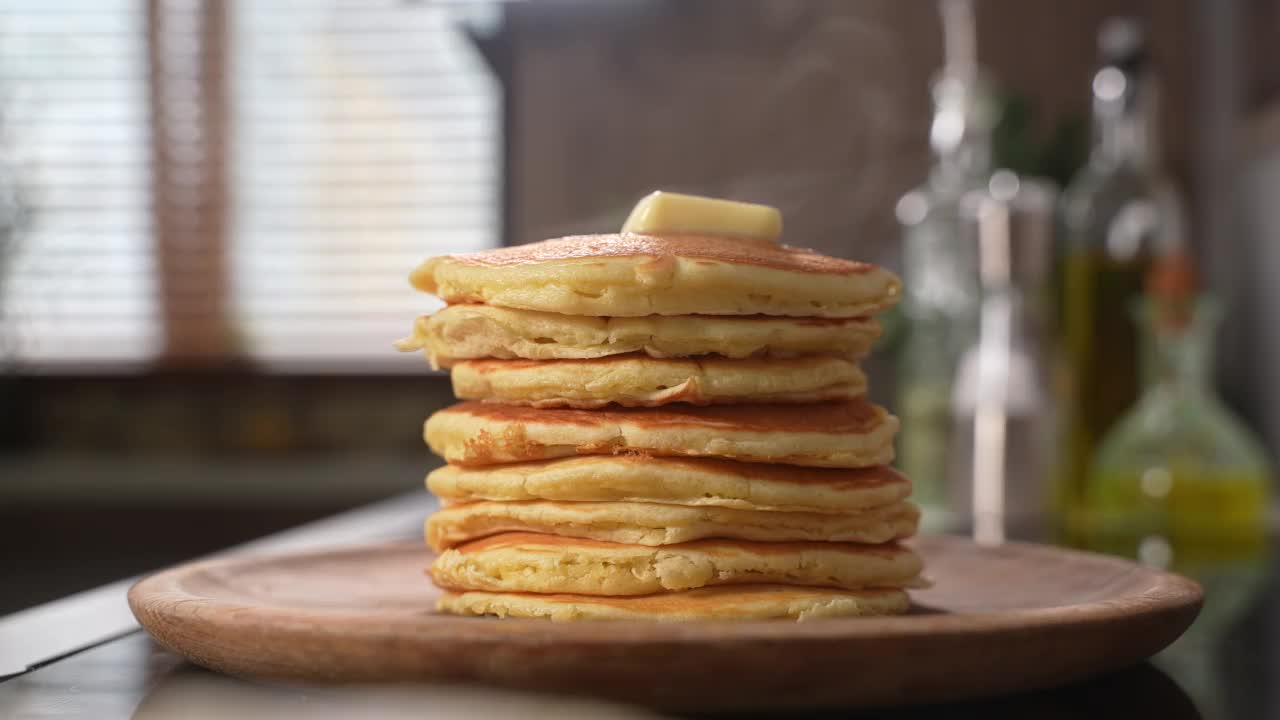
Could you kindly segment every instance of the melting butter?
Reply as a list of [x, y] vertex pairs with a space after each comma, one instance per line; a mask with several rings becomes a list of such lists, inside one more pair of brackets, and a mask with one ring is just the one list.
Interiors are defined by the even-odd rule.
[[670, 234], [679, 233], [730, 236], [771, 241], [777, 241], [781, 235], [782, 219], [780, 211], [770, 206], [697, 196], [657, 191], [641, 199], [634, 208], [621, 231], [644, 234]]

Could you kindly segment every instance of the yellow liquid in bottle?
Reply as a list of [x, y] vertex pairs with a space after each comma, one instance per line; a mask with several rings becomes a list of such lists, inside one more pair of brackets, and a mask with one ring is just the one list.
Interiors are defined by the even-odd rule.
[[1152, 551], [1152, 539], [1165, 543], [1175, 565], [1216, 562], [1262, 552], [1265, 544], [1269, 483], [1264, 473], [1247, 470], [1225, 470], [1172, 466], [1155, 466], [1139, 472], [1103, 471], [1092, 477], [1087, 511], [1078, 516], [1077, 536], [1088, 548], [1158, 563], [1159, 558], [1143, 557]]
[[1103, 437], [1132, 405], [1139, 395], [1139, 333], [1128, 310], [1134, 300], [1142, 295], [1143, 279], [1151, 262], [1143, 255], [1128, 261], [1115, 261], [1099, 250], [1073, 251], [1065, 260], [1063, 309], [1065, 365], [1071, 369], [1071, 380], [1063, 395], [1067, 409], [1058, 493], [1059, 510], [1070, 520], [1070, 515], [1080, 509], [1094, 456]]

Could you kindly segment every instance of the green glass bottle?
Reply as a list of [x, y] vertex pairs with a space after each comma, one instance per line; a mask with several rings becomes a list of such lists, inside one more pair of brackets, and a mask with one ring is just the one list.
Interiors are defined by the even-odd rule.
[[1229, 718], [1216, 662], [1222, 640], [1253, 603], [1265, 583], [1267, 560], [1267, 516], [1270, 503], [1270, 466], [1258, 442], [1218, 399], [1211, 386], [1211, 344], [1221, 311], [1214, 299], [1190, 294], [1190, 270], [1175, 263], [1158, 263], [1148, 283], [1148, 297], [1135, 308], [1141, 331], [1145, 390], [1136, 404], [1103, 440], [1087, 482], [1074, 540], [1087, 549], [1121, 555], [1189, 575], [1205, 588], [1205, 603], [1200, 616], [1188, 632], [1154, 660], [1192, 696], [1204, 718]]
[[1251, 432], [1222, 404], [1211, 385], [1211, 346], [1220, 313], [1217, 303], [1208, 297], [1157, 294], [1140, 301], [1136, 310], [1142, 338], [1145, 389], [1135, 405], [1103, 440], [1085, 488], [1084, 507], [1075, 528], [1092, 548], [1132, 557], [1162, 566], [1180, 566], [1248, 556], [1264, 548], [1270, 493], [1270, 469], [1265, 454]]

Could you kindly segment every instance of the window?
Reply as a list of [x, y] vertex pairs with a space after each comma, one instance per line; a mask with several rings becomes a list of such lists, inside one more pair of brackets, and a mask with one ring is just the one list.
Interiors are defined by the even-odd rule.
[[8, 168], [0, 161], [0, 194], [6, 168], [17, 178], [30, 218], [0, 284], [0, 312], [24, 362], [47, 368], [85, 364], [135, 367], [173, 353], [177, 337], [188, 355], [242, 355], [276, 368], [421, 370], [420, 359], [397, 356], [389, 342], [407, 332], [413, 317], [434, 307], [432, 299], [408, 288], [407, 272], [424, 255], [480, 249], [499, 242], [500, 89], [460, 27], [459, 13], [496, 12], [492, 3], [442, 3], [405, 0], [112, 0], [22, 0], [0, 9], [0, 149], [17, 151]]
[[[0, 313], [10, 351], [27, 364], [105, 363], [124, 366], [155, 359], [161, 345], [151, 232], [147, 59], [144, 7], [134, 0], [8, 0], [0, 10], [0, 193], [17, 192], [24, 219], [0, 263]], [[7, 204], [0, 204], [0, 228], [13, 221]]]
[[[499, 209], [499, 90], [447, 6], [393, 0], [330, 2], [237, 2], [232, 28], [233, 172], [232, 292], [236, 329], [249, 355], [270, 362], [396, 360], [387, 343], [407, 333], [412, 318], [431, 306], [431, 299], [408, 288], [406, 275], [425, 254], [482, 249], [497, 242]], [[421, 369], [420, 358], [401, 358], [410, 367]]]

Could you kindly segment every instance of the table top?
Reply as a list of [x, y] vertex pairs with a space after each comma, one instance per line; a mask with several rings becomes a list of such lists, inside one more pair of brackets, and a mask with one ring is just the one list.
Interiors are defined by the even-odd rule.
[[[123, 596], [131, 581], [121, 582], [0, 619], [0, 676], [0, 718], [210, 718], [235, 716], [241, 719], [305, 716], [310, 720], [355, 716], [375, 718], [422, 717], [425, 706], [431, 708], [430, 717], [654, 717], [644, 710], [578, 699], [523, 695], [487, 689], [432, 686], [406, 687], [313, 688], [253, 683], [220, 676], [196, 667], [155, 644], [131, 619]], [[1271, 682], [1280, 663], [1280, 619], [1276, 561], [1269, 560], [1245, 571], [1235, 567], [1205, 570], [1206, 607], [1188, 635], [1149, 663], [1066, 687], [957, 705], [921, 707], [865, 715], [880, 718], [1078, 718], [1247, 719], [1280, 717], [1280, 684]], [[227, 552], [274, 552], [413, 538], [420, 534], [421, 520], [433, 507], [424, 493], [414, 493], [257, 541]], [[850, 717], [847, 713], [827, 712], [812, 717]]]

